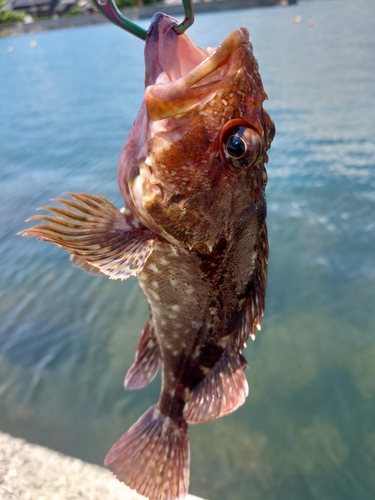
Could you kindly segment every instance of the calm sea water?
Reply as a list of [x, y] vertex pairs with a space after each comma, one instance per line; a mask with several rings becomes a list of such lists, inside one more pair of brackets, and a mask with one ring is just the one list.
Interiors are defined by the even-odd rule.
[[[188, 33], [199, 45], [214, 46], [239, 25], [248, 26], [269, 99], [267, 108], [276, 123], [277, 133], [270, 155], [268, 197], [271, 254], [266, 314], [262, 333], [248, 348], [250, 394], [245, 405], [231, 416], [191, 428], [192, 473], [191, 492], [211, 500], [325, 500], [368, 500], [375, 497], [375, 238], [375, 3], [371, 0], [316, 0], [285, 8], [259, 9], [200, 15]], [[143, 43], [109, 24], [0, 40], [0, 263], [0, 429], [94, 463], [101, 463], [110, 445], [158, 398], [160, 378], [143, 391], [123, 391], [123, 377], [132, 361], [140, 331], [149, 309], [135, 281], [115, 282], [90, 276], [71, 267], [66, 253], [52, 245], [15, 236], [38, 206], [67, 190], [103, 194], [119, 207], [123, 205], [117, 186], [117, 160], [142, 98]], [[300, 23], [292, 22], [296, 15], [303, 17]]]

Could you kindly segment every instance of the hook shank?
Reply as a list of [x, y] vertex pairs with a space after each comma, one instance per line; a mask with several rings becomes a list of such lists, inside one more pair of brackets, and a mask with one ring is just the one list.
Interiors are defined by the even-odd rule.
[[193, 23], [194, 21], [194, 17], [193, 0], [183, 0], [183, 4], [185, 13], [185, 17], [183, 21], [178, 25], [174, 27], [174, 31], [179, 35], [184, 33]]

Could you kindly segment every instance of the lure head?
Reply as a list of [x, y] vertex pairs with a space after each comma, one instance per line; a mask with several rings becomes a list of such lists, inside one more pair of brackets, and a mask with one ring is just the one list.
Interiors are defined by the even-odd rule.
[[203, 49], [194, 45], [186, 34], [178, 35], [174, 32], [175, 20], [163, 14], [157, 14], [153, 20], [146, 39], [145, 54], [146, 69], [144, 101], [121, 155], [119, 167], [119, 184], [127, 206], [144, 224], [171, 243], [208, 254], [221, 237], [230, 238], [233, 227], [256, 212], [265, 217], [264, 191], [266, 183], [265, 163], [274, 132], [273, 122], [263, 108], [263, 102], [266, 97], [246, 29], [242, 28], [233, 32], [217, 49]]

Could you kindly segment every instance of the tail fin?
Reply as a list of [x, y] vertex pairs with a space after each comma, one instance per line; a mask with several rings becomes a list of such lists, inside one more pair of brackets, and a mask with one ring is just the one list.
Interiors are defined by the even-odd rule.
[[105, 465], [111, 469], [120, 481], [123, 481], [126, 485], [152, 500], [171, 500], [184, 499], [188, 493], [190, 456], [189, 451], [188, 428], [187, 424], [183, 419], [176, 421], [162, 414], [156, 404], [145, 412], [138, 420], [110, 449], [105, 459]]

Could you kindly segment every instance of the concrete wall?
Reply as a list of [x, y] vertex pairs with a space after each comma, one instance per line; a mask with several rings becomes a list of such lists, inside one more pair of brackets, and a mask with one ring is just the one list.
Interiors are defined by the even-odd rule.
[[[80, 460], [66, 456], [43, 447], [27, 443], [21, 439], [14, 438], [9, 435], [0, 432], [0, 500], [7, 500], [142, 500], [147, 500], [118, 481], [111, 472], [101, 467], [86, 463]], [[186, 500], [203, 500], [189, 494]]]

